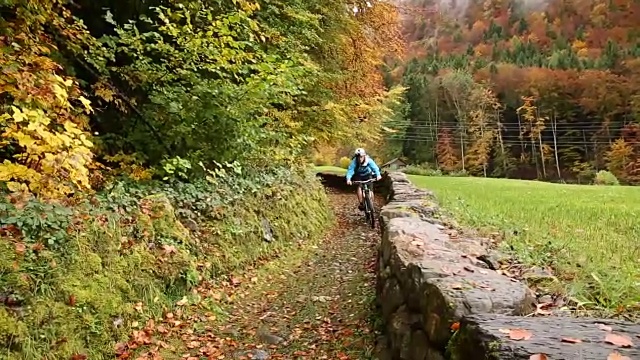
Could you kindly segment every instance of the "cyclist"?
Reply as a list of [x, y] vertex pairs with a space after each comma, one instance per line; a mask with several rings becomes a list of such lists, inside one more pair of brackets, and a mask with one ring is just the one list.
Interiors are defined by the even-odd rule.
[[[366, 155], [365, 150], [359, 147], [355, 152], [346, 174], [346, 180], [348, 185], [352, 185], [352, 180], [359, 181], [363, 181], [368, 180], [375, 176], [376, 180], [380, 180], [381, 176], [380, 169], [373, 159]], [[359, 203], [358, 210], [363, 211], [364, 209], [363, 200], [364, 198], [360, 186], [357, 190], [357, 195]]]

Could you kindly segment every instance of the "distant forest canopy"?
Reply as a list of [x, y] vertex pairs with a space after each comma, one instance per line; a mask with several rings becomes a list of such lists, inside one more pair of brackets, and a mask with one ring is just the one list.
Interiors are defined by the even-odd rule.
[[401, 84], [407, 88], [405, 116], [384, 124], [395, 131], [385, 139], [413, 163], [432, 163], [444, 171], [466, 171], [472, 175], [589, 181], [598, 170], [609, 170], [625, 183], [640, 183], [640, 0], [551, 0], [545, 1], [477, 0], [457, 1], [406, 0], [398, 3], [405, 37], [410, 44], [405, 62], [392, 64], [387, 75], [388, 85]]

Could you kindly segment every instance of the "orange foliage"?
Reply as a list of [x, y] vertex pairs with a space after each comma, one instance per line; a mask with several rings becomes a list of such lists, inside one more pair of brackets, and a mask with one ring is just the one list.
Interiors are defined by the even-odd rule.
[[456, 170], [459, 162], [458, 156], [456, 154], [454, 147], [454, 143], [452, 138], [451, 133], [448, 129], [440, 129], [439, 136], [437, 144], [437, 156], [439, 167], [448, 172]]
[[[640, 32], [640, 2], [631, 0], [550, 0], [536, 6], [528, 2], [525, 12], [515, 0], [483, 0], [469, 2], [465, 16], [442, 18], [425, 25], [423, 41], [415, 45], [430, 62], [425, 68], [436, 69], [438, 78], [454, 67], [470, 73], [477, 84], [486, 81], [505, 107], [502, 113], [505, 122], [497, 124], [499, 144], [494, 143], [493, 153], [506, 154], [545, 173], [545, 166], [557, 167], [552, 172], [561, 173], [578, 163], [588, 168], [601, 168], [607, 163], [626, 181], [640, 182], [640, 138], [635, 138], [635, 128], [624, 125], [640, 121], [640, 50], [637, 46]], [[456, 157], [454, 149], [464, 154], [467, 165], [476, 161], [474, 152], [486, 149], [477, 147], [481, 137], [469, 135], [468, 113], [444, 129], [440, 128], [441, 137], [438, 143], [438, 158], [451, 159]], [[522, 97], [534, 97], [536, 112], [528, 115], [527, 133], [517, 132], [523, 118], [518, 116], [516, 109], [523, 104]], [[448, 109], [438, 108], [437, 118], [449, 111], [456, 113], [445, 94], [440, 94], [440, 103]], [[433, 49], [424, 44], [438, 44], [438, 59], [432, 56]], [[439, 124], [450, 119], [438, 118]], [[453, 168], [452, 162], [440, 161]], [[454, 139], [465, 143], [453, 145]], [[451, 54], [469, 54], [462, 57], [458, 55], [454, 58]]]
[[488, 28], [488, 26], [485, 22], [481, 20], [477, 20], [477, 21], [473, 23], [471, 30], [466, 34], [466, 41], [472, 44], [476, 44], [480, 42], [482, 40], [484, 33]]

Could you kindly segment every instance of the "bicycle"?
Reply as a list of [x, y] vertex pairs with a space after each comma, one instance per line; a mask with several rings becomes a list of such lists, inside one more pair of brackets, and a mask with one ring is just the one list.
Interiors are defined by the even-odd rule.
[[358, 184], [358, 187], [362, 189], [363, 194], [364, 198], [364, 202], [365, 221], [370, 224], [372, 229], [375, 229], [375, 209], [371, 197], [372, 190], [369, 185], [377, 179], [371, 177], [371, 179], [362, 181], [353, 181], [354, 184]]

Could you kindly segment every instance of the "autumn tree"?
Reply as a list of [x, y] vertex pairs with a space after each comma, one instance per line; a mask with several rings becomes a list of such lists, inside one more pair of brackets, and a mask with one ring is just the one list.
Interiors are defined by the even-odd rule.
[[627, 181], [631, 180], [632, 167], [634, 164], [633, 147], [620, 137], [614, 141], [606, 154], [607, 166], [609, 170], [619, 179]]
[[456, 153], [453, 139], [449, 130], [444, 129], [440, 131], [437, 146], [437, 154], [438, 166], [445, 171], [450, 172], [458, 169], [459, 159]]
[[466, 156], [466, 161], [470, 173], [477, 175], [480, 171], [485, 178], [488, 174], [488, 170], [491, 154], [491, 150], [498, 133], [498, 141], [502, 140], [499, 133], [499, 113], [496, 111], [501, 107], [492, 91], [484, 86], [478, 85], [471, 90], [470, 98], [472, 107], [468, 117], [468, 133], [470, 137], [470, 146]]

